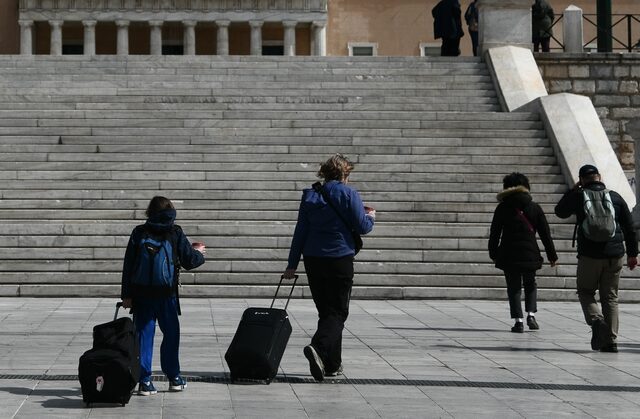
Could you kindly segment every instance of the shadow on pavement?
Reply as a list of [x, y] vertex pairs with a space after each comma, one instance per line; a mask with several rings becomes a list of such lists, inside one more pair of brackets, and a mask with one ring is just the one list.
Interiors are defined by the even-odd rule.
[[509, 329], [492, 329], [470, 328], [451, 328], [429, 327], [382, 327], [383, 329], [394, 330], [404, 330], [427, 331], [449, 331], [454, 332], [458, 331], [463, 332], [505, 332]]

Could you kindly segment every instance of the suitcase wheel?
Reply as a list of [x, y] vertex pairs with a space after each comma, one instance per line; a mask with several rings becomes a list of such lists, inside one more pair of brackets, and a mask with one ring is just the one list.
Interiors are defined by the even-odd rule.
[[271, 379], [267, 379], [266, 381], [266, 385], [269, 385], [271, 383]]

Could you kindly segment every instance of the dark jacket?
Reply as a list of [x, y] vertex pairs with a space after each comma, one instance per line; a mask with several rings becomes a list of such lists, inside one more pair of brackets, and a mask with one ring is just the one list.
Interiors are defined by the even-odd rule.
[[[179, 225], [174, 224], [176, 214], [176, 210], [166, 210], [156, 214], [151, 215], [145, 224], [136, 226], [131, 234], [125, 254], [123, 266], [121, 293], [121, 298], [150, 297], [154, 297], [155, 295], [145, 295], [144, 290], [135, 289], [132, 285], [132, 277], [135, 267], [137, 246], [146, 230], [159, 235], [166, 234], [172, 235], [171, 241], [177, 244], [176, 251], [180, 266], [188, 270], [195, 268], [201, 265], [205, 262], [204, 256], [200, 252], [193, 249], [189, 241]], [[175, 269], [174, 283], [178, 281], [179, 269]]]
[[[338, 216], [332, 207], [328, 205], [323, 196], [313, 189], [304, 189], [299, 209], [298, 217], [288, 259], [288, 269], [297, 269], [302, 253], [306, 256], [338, 258], [355, 254], [355, 245], [351, 231]], [[365, 215], [364, 206], [358, 192], [341, 182], [333, 180], [325, 183], [324, 188], [333, 204], [356, 232], [362, 235], [370, 232], [374, 225], [374, 218]]]
[[536, 0], [532, 7], [532, 34], [534, 38], [550, 38], [553, 32], [552, 27], [555, 16], [552, 7], [544, 0]]
[[475, 1], [471, 2], [466, 10], [464, 17], [467, 24], [470, 32], [477, 32], [478, 28], [479, 16], [477, 6]]
[[[528, 190], [521, 186], [506, 189], [498, 194], [497, 198], [500, 203], [495, 210], [491, 226], [488, 246], [491, 259], [495, 261], [495, 266], [501, 270], [535, 271], [542, 267], [543, 260], [536, 239], [536, 231], [543, 243], [549, 261], [554, 261], [558, 259], [544, 212], [538, 204], [534, 202]], [[523, 215], [518, 215], [521, 210]]]
[[[623, 198], [614, 191], [610, 191], [610, 196], [615, 210], [616, 230], [614, 237], [606, 242], [594, 242], [585, 237], [581, 228], [577, 229], [578, 258], [582, 255], [596, 259], [617, 258], [624, 256], [626, 243], [626, 253], [628, 257], [636, 257], [638, 253], [638, 245], [631, 214], [627, 205]], [[560, 218], [568, 218], [575, 214], [578, 226], [584, 221], [585, 217], [583, 206], [583, 195], [580, 189], [575, 188], [565, 193], [555, 208], [555, 214]], [[606, 189], [605, 185], [600, 182], [592, 182], [583, 187], [596, 191]]]
[[435, 39], [444, 38], [450, 39], [461, 38], [465, 35], [462, 28], [461, 14], [462, 14], [460, 4], [458, 0], [441, 0], [432, 10], [432, 15], [434, 19], [434, 33]]

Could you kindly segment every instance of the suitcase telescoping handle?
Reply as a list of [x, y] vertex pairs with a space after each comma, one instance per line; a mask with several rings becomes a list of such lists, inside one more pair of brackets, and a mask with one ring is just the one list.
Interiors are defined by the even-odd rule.
[[[298, 279], [298, 275], [294, 275], [294, 281], [291, 287], [291, 289], [285, 305], [284, 310], [286, 310], [288, 306], [290, 300], [297, 281]], [[270, 308], [273, 308], [273, 306], [277, 298], [279, 290], [282, 284], [284, 279], [284, 275], [282, 275], [280, 279], [280, 281], [276, 290], [276, 292], [271, 304]]]
[[[116, 320], [118, 316], [119, 309], [124, 306], [122, 301], [116, 303], [116, 308], [114, 316], [114, 320]], [[133, 314], [133, 311], [131, 310], [130, 309], [129, 314]]]
[[119, 301], [121, 302], [117, 302], [116, 307], [115, 313], [114, 316], [114, 322], [117, 319], [119, 310], [123, 305], [123, 302]]

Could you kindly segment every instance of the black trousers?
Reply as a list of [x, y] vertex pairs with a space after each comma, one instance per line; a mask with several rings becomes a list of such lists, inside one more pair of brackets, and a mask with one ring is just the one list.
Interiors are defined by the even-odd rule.
[[455, 57], [460, 55], [460, 38], [442, 38], [441, 56], [453, 56]]
[[535, 271], [504, 271], [507, 285], [507, 292], [509, 301], [511, 318], [524, 318], [521, 303], [521, 289], [524, 284], [525, 296], [525, 310], [528, 312], [537, 312], [537, 286], [535, 278]]
[[541, 47], [543, 53], [544, 52], [550, 52], [550, 38], [548, 37], [543, 38], [539, 37], [533, 37], [534, 51], [535, 52], [539, 52]]
[[318, 323], [317, 330], [312, 339], [311, 343], [324, 363], [326, 372], [332, 372], [337, 370], [342, 362], [341, 354], [342, 350], [342, 334], [349, 311], [349, 305], [354, 273], [352, 256], [340, 258], [330, 258], [304, 257], [305, 268], [312, 296], [318, 312]]

